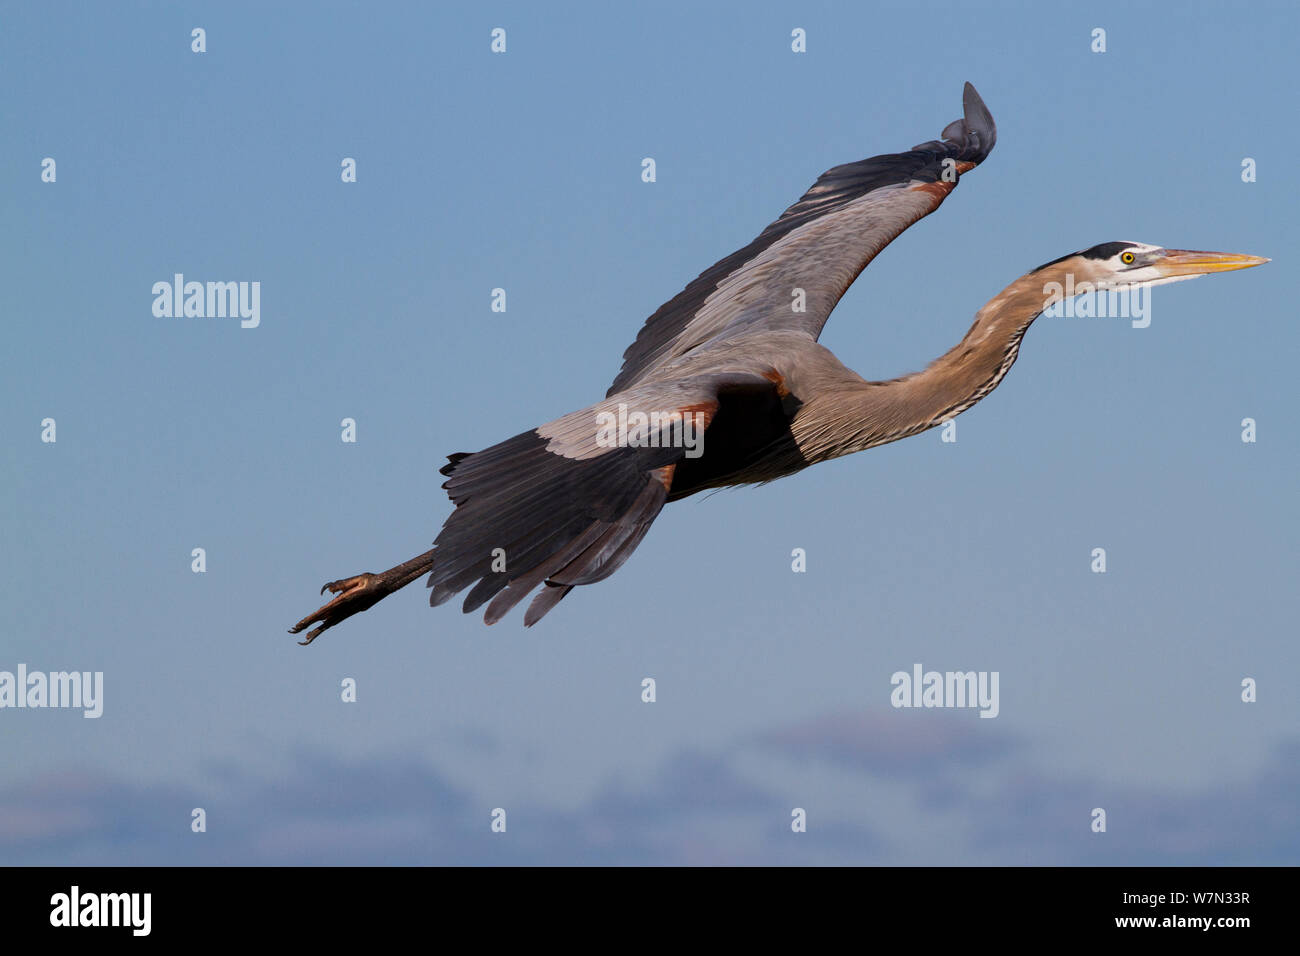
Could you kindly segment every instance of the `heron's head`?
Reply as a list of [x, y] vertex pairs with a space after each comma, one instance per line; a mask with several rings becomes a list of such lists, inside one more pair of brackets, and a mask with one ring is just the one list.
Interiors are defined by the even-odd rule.
[[1054, 272], [1073, 274], [1075, 284], [1088, 281], [1099, 287], [1117, 287], [1152, 286], [1189, 279], [1208, 274], [1243, 269], [1266, 263], [1270, 259], [1248, 255], [1172, 249], [1136, 242], [1119, 241], [1105, 243], [1060, 258], [1041, 267], [1038, 271], [1050, 269]]

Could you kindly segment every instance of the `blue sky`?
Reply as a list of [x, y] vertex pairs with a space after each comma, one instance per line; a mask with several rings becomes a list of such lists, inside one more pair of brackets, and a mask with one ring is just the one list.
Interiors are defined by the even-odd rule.
[[[1296, 863], [1296, 791], [1297, 337], [1291, 298], [1296, 205], [1288, 168], [1296, 152], [1291, 5], [1105, 4], [1065, 11], [1030, 4], [874, 5], [314, 5], [294, 13], [253, 4], [5, 5], [0, 39], [6, 346], [0, 356], [4, 548], [0, 556], [0, 669], [104, 671], [104, 713], [0, 710], [0, 862], [411, 862]], [[576, 591], [534, 629], [430, 607], [416, 585], [302, 648], [286, 633], [327, 579], [390, 566], [427, 549], [450, 510], [436, 472], [449, 452], [476, 450], [598, 399], [644, 318], [708, 265], [749, 241], [828, 167], [932, 139], [960, 112], [962, 82], [974, 82], [998, 123], [998, 147], [943, 205], [881, 254], [840, 303], [821, 341], [868, 379], [917, 370], [961, 338], [977, 308], [1023, 272], [1069, 251], [1116, 239], [1271, 256], [1267, 267], [1155, 289], [1149, 329], [1113, 319], [1040, 318], [1003, 385], [959, 420], [956, 444], [930, 433], [811, 469], [770, 486], [704, 495], [667, 507], [633, 558], [610, 581]], [[890, 675], [914, 665], [1000, 672], [1000, 716], [890, 709]], [[151, 286], [180, 272], [193, 279], [260, 281], [261, 321], [155, 318]], [[809, 810], [809, 833], [789, 833], [791, 807]], [[209, 809], [208, 833], [189, 833], [194, 806]], [[1105, 835], [1088, 831], [1090, 809], [1111, 814]], [[508, 810], [507, 834], [488, 833], [494, 807]], [[1259, 680], [1258, 703], [1240, 702], [1242, 678]], [[489, 52], [492, 28], [507, 30], [507, 53]], [[357, 183], [340, 182], [342, 158], [357, 159]], [[358, 442], [339, 441], [342, 418], [357, 420]], [[1107, 549], [1107, 573], [1089, 571], [1093, 548]], [[1239, 440], [1244, 417], [1258, 421], [1258, 442]], [[807, 30], [807, 53], [790, 52], [793, 28]], [[357, 703], [339, 701], [343, 678], [357, 681]], [[807, 550], [808, 572], [791, 573], [793, 548]], [[42, 419], [57, 420], [57, 443], [40, 441]], [[191, 52], [192, 28], [206, 29], [207, 53]], [[1107, 52], [1090, 52], [1093, 28], [1107, 30]], [[657, 680], [658, 702], [640, 701], [645, 676]], [[206, 573], [189, 570], [194, 547], [207, 550]], [[1241, 182], [1243, 158], [1257, 161], [1258, 182]], [[656, 158], [657, 182], [640, 181], [645, 156]], [[495, 287], [507, 289], [507, 312], [489, 309]], [[56, 159], [57, 182], [41, 182], [43, 158]]]

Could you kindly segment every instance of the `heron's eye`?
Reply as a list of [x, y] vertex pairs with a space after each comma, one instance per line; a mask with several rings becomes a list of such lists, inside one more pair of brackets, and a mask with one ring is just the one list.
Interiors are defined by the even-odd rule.
[[1135, 255], [1131, 252], [1124, 252], [1121, 256], [1121, 261], [1126, 264], [1132, 264], [1135, 260]]

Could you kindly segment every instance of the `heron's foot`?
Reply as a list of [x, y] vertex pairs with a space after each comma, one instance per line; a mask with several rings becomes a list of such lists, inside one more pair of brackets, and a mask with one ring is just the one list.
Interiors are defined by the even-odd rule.
[[289, 633], [299, 633], [314, 623], [320, 622], [299, 644], [308, 645], [326, 630], [353, 615], [369, 608], [389, 593], [389, 589], [384, 586], [380, 575], [367, 572], [355, 576], [327, 583], [321, 589], [322, 594], [327, 590], [337, 596], [289, 629]]

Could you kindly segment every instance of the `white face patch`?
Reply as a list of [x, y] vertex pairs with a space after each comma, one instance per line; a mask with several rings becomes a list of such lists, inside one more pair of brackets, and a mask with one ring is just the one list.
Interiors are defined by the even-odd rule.
[[1140, 265], [1138, 270], [1132, 270], [1132, 266], [1123, 260], [1126, 253], [1135, 256], [1135, 265], [1139, 264], [1153, 253], [1163, 252], [1163, 247], [1142, 243], [1133, 242], [1127, 247], [1121, 250], [1107, 261], [1117, 272], [1122, 270], [1142, 271]]
[[[1165, 276], [1153, 265], [1140, 265], [1141, 261], [1150, 254], [1164, 251], [1164, 247], [1138, 242], [1130, 242], [1128, 246], [1106, 261], [1107, 268], [1113, 269], [1114, 274], [1095, 283], [1099, 288], [1120, 289], [1137, 286], [1146, 286], [1151, 287], [1198, 277], [1195, 275]], [[1133, 254], [1137, 261], [1131, 266], [1122, 259], [1127, 254]]]

